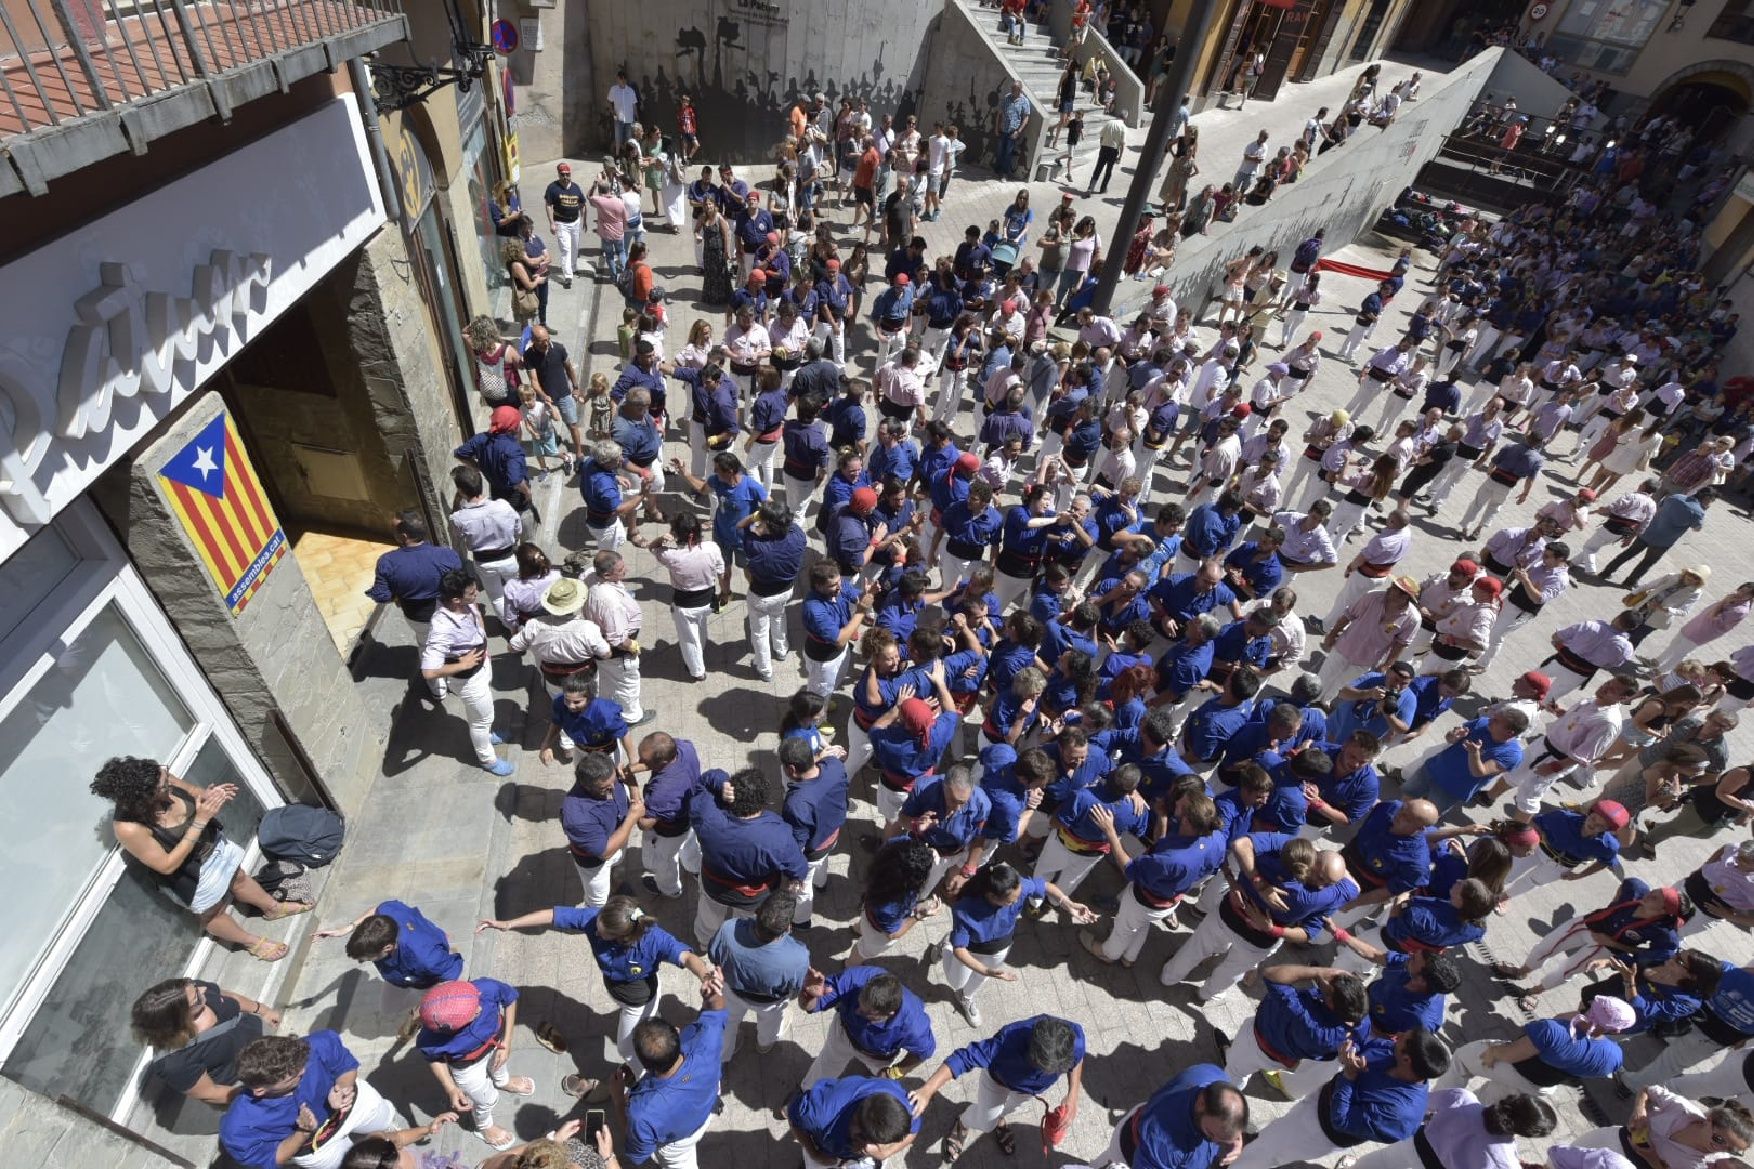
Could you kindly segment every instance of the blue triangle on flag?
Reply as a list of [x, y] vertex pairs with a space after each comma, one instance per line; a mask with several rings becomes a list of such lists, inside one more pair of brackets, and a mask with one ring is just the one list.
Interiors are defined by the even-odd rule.
[[202, 491], [216, 499], [223, 499], [226, 476], [226, 415], [221, 411], [200, 432], [163, 466], [160, 473], [166, 478], [190, 488]]

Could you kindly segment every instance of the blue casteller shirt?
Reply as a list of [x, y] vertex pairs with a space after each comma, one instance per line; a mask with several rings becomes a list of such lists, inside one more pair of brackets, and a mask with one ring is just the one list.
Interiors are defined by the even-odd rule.
[[961, 724], [961, 716], [952, 710], [939, 713], [923, 742], [899, 721], [887, 727], [873, 728], [870, 735], [875, 761], [896, 790], [912, 790], [912, 786], [921, 777], [933, 771], [941, 760]]
[[552, 702], [551, 717], [556, 727], [583, 750], [602, 751], [613, 748], [631, 731], [622, 714], [621, 707], [611, 700], [600, 697], [592, 698], [583, 709], [576, 712], [567, 709], [564, 695], [556, 694]]
[[[1357, 823], [1377, 803], [1380, 791], [1380, 779], [1373, 764], [1367, 763], [1354, 771], [1343, 774], [1334, 772], [1317, 785], [1322, 800], [1345, 814], [1350, 822]], [[1341, 744], [1330, 741], [1324, 741], [1316, 745], [1332, 758], [1338, 760]], [[1316, 822], [1327, 823], [1327, 818], [1318, 814]]]
[[1531, 1022], [1523, 1031], [1535, 1047], [1540, 1061], [1550, 1067], [1579, 1079], [1610, 1076], [1622, 1066], [1622, 1051], [1619, 1043], [1608, 1037], [1587, 1037], [1575, 1033], [1567, 1023], [1559, 1020], [1548, 1019]]
[[1422, 831], [1412, 836], [1399, 836], [1392, 831], [1393, 821], [1405, 801], [1381, 801], [1366, 817], [1344, 853], [1354, 873], [1363, 872], [1361, 884], [1376, 888], [1386, 887], [1393, 894], [1408, 892], [1424, 884], [1431, 865], [1430, 849], [1426, 833]]
[[807, 544], [806, 534], [794, 524], [779, 535], [763, 534], [746, 528], [743, 534], [746, 568], [751, 586], [759, 595], [770, 596], [794, 583], [802, 568]]
[[1047, 895], [1047, 881], [1032, 877], [1026, 877], [1021, 880], [1019, 897], [1009, 905], [996, 906], [982, 894], [965, 892], [953, 904], [949, 943], [953, 949], [977, 947], [979, 952], [989, 954], [1008, 948], [1026, 904], [1032, 900], [1044, 900]]
[[[1366, 730], [1380, 739], [1385, 739], [1392, 733], [1388, 717], [1380, 712], [1381, 699], [1370, 698], [1347, 701], [1336, 699], [1330, 737], [1337, 742], [1344, 742], [1357, 730]], [[1412, 723], [1416, 712], [1418, 697], [1411, 687], [1405, 687], [1395, 695], [1395, 716], [1405, 723]], [[1346, 684], [1348, 689], [1365, 690], [1386, 686], [1387, 676], [1381, 671], [1362, 674]]]
[[816, 1002], [815, 1010], [834, 1009], [847, 1036], [857, 1050], [878, 1060], [891, 1061], [904, 1050], [919, 1061], [930, 1058], [937, 1048], [923, 1003], [911, 990], [903, 988], [901, 1005], [893, 1016], [880, 1022], [865, 1018], [858, 1010], [859, 994], [865, 985], [886, 972], [881, 967], [862, 965], [828, 977], [824, 996]]
[[627, 791], [623, 784], [618, 781], [613, 784], [610, 797], [598, 798], [586, 794], [576, 786], [563, 799], [561, 814], [562, 828], [574, 857], [586, 860], [606, 860], [605, 848], [608, 840], [620, 826], [630, 807]]
[[946, 795], [943, 779], [934, 778], [918, 782], [903, 804], [901, 815], [906, 818], [918, 818], [930, 812], [936, 816], [936, 822], [919, 837], [942, 854], [958, 851], [970, 845], [982, 831], [991, 810], [991, 803], [985, 791], [978, 787], [973, 789], [968, 800], [952, 814], [946, 815]]
[[787, 823], [778, 815], [767, 810], [750, 819], [735, 818], [715, 797], [729, 776], [716, 768], [703, 774], [702, 784], [714, 794], [713, 798], [696, 798], [691, 804], [691, 818], [702, 855], [702, 890], [724, 905], [750, 905], [758, 902], [785, 878], [802, 881], [808, 874], [808, 864]]
[[[856, 1076], [821, 1080], [794, 1097], [788, 1109], [789, 1123], [806, 1135], [828, 1158], [843, 1161], [862, 1155], [864, 1144], [854, 1144], [852, 1130], [861, 1102], [872, 1095], [888, 1094], [894, 1096], [912, 1116], [907, 1090], [894, 1080]], [[910, 1132], [918, 1133], [920, 1120], [914, 1116]]]
[[377, 560], [373, 584], [365, 591], [368, 598], [380, 603], [396, 601], [404, 604], [437, 601], [440, 577], [449, 571], [462, 571], [463, 565], [458, 553], [452, 547], [421, 544], [413, 547], [398, 548], [383, 554]]
[[1187, 1068], [1156, 1091], [1137, 1112], [1133, 1128], [1134, 1154], [1127, 1162], [1132, 1169], [1216, 1169], [1230, 1147], [1209, 1140], [1201, 1130], [1195, 1111], [1199, 1095], [1211, 1084], [1229, 1082], [1222, 1068], [1209, 1064], [1197, 1064]]
[[415, 1046], [429, 1062], [453, 1062], [467, 1060], [496, 1039], [502, 1029], [504, 1008], [517, 1000], [519, 992], [508, 984], [489, 978], [471, 980], [480, 995], [480, 1007], [474, 1021], [454, 1031], [438, 1031], [422, 1026], [415, 1037]]
[[1346, 1023], [1333, 1013], [1325, 1003], [1320, 985], [1300, 987], [1267, 982], [1262, 1002], [1254, 1017], [1254, 1034], [1262, 1049], [1279, 1062], [1293, 1064], [1303, 1060], [1332, 1061], [1345, 1041], [1355, 1037], [1358, 1027]]
[[1196, 646], [1182, 640], [1171, 646], [1159, 660], [1156, 668], [1158, 689], [1169, 694], [1178, 701], [1210, 673], [1215, 654], [1215, 644], [1211, 640]]
[[396, 922], [397, 936], [394, 948], [389, 955], [373, 963], [386, 982], [399, 986], [426, 989], [445, 981], [457, 979], [463, 968], [463, 957], [452, 950], [446, 933], [415, 908], [397, 900], [388, 900], [378, 904], [374, 913], [392, 918]]
[[827, 757], [818, 762], [819, 774], [813, 778], [789, 784], [782, 805], [782, 817], [791, 828], [794, 838], [807, 857], [822, 852], [830, 846], [838, 835], [847, 817], [850, 781], [844, 765], [838, 758]]
[[737, 526], [768, 498], [768, 492], [752, 476], [744, 475], [734, 484], [727, 484], [715, 473], [707, 481], [718, 502], [713, 518], [714, 539], [723, 549], [734, 550], [743, 547], [743, 531]]
[[[1033, 1095], [1043, 1094], [1053, 1087], [1065, 1073], [1040, 1071], [1030, 1060], [1031, 1039], [1034, 1028], [1039, 1022], [1055, 1017], [1043, 1014], [1006, 1025], [990, 1038], [977, 1041], [956, 1050], [947, 1057], [946, 1064], [954, 1078], [976, 1068], [984, 1068], [993, 1079], [1012, 1092]], [[1084, 1030], [1074, 1022], [1063, 1020], [1070, 1026], [1074, 1035], [1073, 1068], [1085, 1058]]]
[[629, 1093], [627, 1105], [627, 1143], [625, 1151], [631, 1163], [637, 1164], [653, 1157], [660, 1147], [693, 1134], [707, 1122], [719, 1102], [722, 1046], [727, 1013], [722, 1009], [702, 1011], [695, 1022], [680, 1031], [681, 1069], [667, 1078], [653, 1073], [642, 1077]]
[[1619, 842], [1614, 833], [1605, 831], [1594, 837], [1586, 837], [1582, 832], [1588, 815], [1583, 812], [1554, 809], [1534, 815], [1533, 822], [1542, 835], [1541, 847], [1564, 867], [1573, 869], [1590, 862], [1599, 862], [1611, 866], [1618, 866]]
[[1366, 989], [1371, 1030], [1376, 1036], [1392, 1037], [1419, 1027], [1436, 1032], [1443, 1025], [1447, 996], [1433, 991], [1414, 991], [1408, 986], [1413, 976], [1409, 971], [1410, 955], [1389, 951], [1382, 972]]
[[1423, 1125], [1428, 1098], [1428, 1084], [1423, 1081], [1407, 1082], [1391, 1075], [1396, 1059], [1393, 1042], [1377, 1038], [1363, 1043], [1359, 1049], [1368, 1066], [1353, 1080], [1337, 1074], [1323, 1090], [1319, 1116], [1324, 1133], [1342, 1147], [1365, 1142], [1395, 1143], [1409, 1138]]
[[326, 1098], [340, 1077], [360, 1066], [333, 1030], [320, 1030], [304, 1036], [310, 1053], [296, 1089], [285, 1096], [259, 1098], [245, 1091], [235, 1097], [222, 1118], [219, 1133], [221, 1145], [232, 1158], [251, 1169], [279, 1169], [277, 1154], [279, 1143], [296, 1129], [300, 1106], [308, 1106], [321, 1125], [332, 1112]]
[[1216, 556], [1228, 548], [1241, 526], [1240, 514], [1223, 517], [1215, 501], [1198, 506], [1187, 517], [1181, 537], [1190, 555], [1202, 560]]
[[708, 956], [715, 965], [723, 969], [730, 988], [751, 1001], [771, 1003], [796, 996], [806, 981], [811, 964], [808, 948], [794, 936], [786, 935], [764, 942], [753, 919], [727, 919], [708, 946]]
[[1215, 832], [1202, 837], [1167, 835], [1152, 844], [1149, 850], [1128, 863], [1125, 874], [1127, 879], [1157, 902], [1166, 902], [1189, 892], [1207, 877], [1218, 871], [1225, 858], [1228, 842], [1222, 832]]
[[1428, 897], [1414, 897], [1407, 902], [1400, 913], [1390, 918], [1383, 926], [1381, 936], [1386, 947], [1403, 952], [1419, 951], [1435, 952], [1472, 943], [1485, 935], [1484, 927], [1477, 923], [1466, 921], [1449, 901]]
[[528, 481], [525, 454], [522, 444], [515, 433], [492, 434], [484, 432], [475, 435], [454, 450], [455, 457], [474, 461], [487, 481], [493, 498], [521, 502], [524, 498], [517, 488]]
[[1459, 803], [1472, 798], [1479, 789], [1492, 781], [1492, 777], [1476, 778], [1470, 768], [1466, 745], [1469, 740], [1480, 744], [1482, 762], [1498, 762], [1506, 773], [1522, 764], [1525, 752], [1521, 743], [1516, 737], [1502, 743], [1494, 742], [1488, 730], [1491, 718], [1483, 716], [1467, 724], [1467, 733], [1462, 741], [1451, 744], [1427, 760], [1424, 766], [1425, 774], [1434, 786]]
[[1415, 706], [1412, 722], [1412, 729], [1418, 729], [1431, 723], [1454, 705], [1454, 698], [1445, 696], [1441, 693], [1440, 679], [1438, 675], [1429, 674], [1417, 676], [1408, 688], [1415, 695]]
[[1149, 591], [1152, 602], [1161, 608], [1166, 616], [1180, 623], [1184, 623], [1198, 616], [1233, 604], [1236, 600], [1234, 592], [1222, 580], [1209, 589], [1201, 592], [1198, 572], [1191, 572], [1169, 576], [1153, 585]]
[[690, 822], [689, 810], [700, 784], [702, 772], [697, 750], [689, 740], [675, 739], [677, 757], [652, 774], [645, 791], [646, 815], [659, 821], [654, 830], [660, 836], [678, 836], [687, 832]]
[[1246, 724], [1250, 717], [1252, 702], [1247, 701], [1234, 705], [1229, 704], [1225, 696], [1220, 695], [1209, 699], [1189, 716], [1183, 731], [1182, 739], [1189, 754], [1203, 763], [1210, 763], [1217, 760], [1230, 736]]
[[666, 962], [679, 967], [691, 949], [657, 924], [650, 925], [632, 945], [603, 937], [595, 927], [600, 909], [561, 905], [554, 907], [554, 927], [561, 930], [582, 933], [591, 949], [606, 983], [624, 983], [650, 980], [656, 976], [661, 965]]
[[861, 590], [856, 580], [843, 580], [838, 596], [827, 597], [812, 589], [803, 602], [803, 625], [807, 639], [807, 655], [815, 660], [830, 661], [847, 647], [837, 645], [841, 630], [851, 621]]

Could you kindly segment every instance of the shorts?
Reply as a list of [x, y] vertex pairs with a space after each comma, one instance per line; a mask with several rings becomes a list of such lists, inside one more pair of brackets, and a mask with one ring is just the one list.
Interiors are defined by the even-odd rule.
[[229, 893], [231, 882], [245, 861], [244, 850], [234, 842], [221, 836], [210, 854], [200, 866], [197, 889], [188, 907], [195, 913], [202, 914], [219, 905]]
[[1063, 100], [1058, 105], [1058, 112], [1062, 115], [1068, 116], [1074, 112], [1075, 106], [1075, 100]]
[[576, 395], [569, 394], [554, 400], [554, 404], [565, 423], [570, 427], [578, 426], [579, 420], [579, 410]]
[[853, 186], [853, 191], [855, 202], [868, 208], [874, 208], [875, 202], [875, 188]]
[[558, 436], [552, 426], [545, 431], [537, 433], [532, 442], [532, 453], [539, 456], [554, 456], [559, 454]]
[[727, 566], [731, 567], [744, 568], [747, 564], [746, 551], [741, 547], [732, 547], [720, 540], [714, 539]]
[[698, 148], [699, 140], [697, 134], [687, 133], [680, 134], [680, 139], [689, 152], [693, 152]]

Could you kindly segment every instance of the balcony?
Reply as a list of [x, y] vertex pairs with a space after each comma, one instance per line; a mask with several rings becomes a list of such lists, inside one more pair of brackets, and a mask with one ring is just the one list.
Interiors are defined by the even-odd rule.
[[1728, 40], [1743, 45], [1754, 45], [1754, 16], [1741, 10], [1744, 6], [1732, 3], [1726, 7], [1722, 14], [1710, 25], [1706, 34], [1708, 38]]
[[235, 107], [406, 37], [406, 22], [396, 0], [0, 0], [0, 163], [0, 197], [23, 189], [40, 195], [54, 179], [124, 151], [142, 154], [150, 141], [212, 118], [229, 119]]

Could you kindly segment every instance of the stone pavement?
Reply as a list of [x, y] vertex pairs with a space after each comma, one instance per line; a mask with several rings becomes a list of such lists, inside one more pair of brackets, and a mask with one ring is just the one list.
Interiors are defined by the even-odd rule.
[[[393, 728], [381, 778], [367, 806], [351, 820], [348, 846], [328, 876], [316, 924], [338, 926], [385, 897], [410, 900], [448, 930], [473, 976], [492, 975], [525, 990], [510, 1071], [536, 1077], [536, 1097], [502, 1102], [498, 1118], [527, 1139], [546, 1131], [570, 1103], [557, 1089], [565, 1071], [600, 1077], [609, 1070], [611, 1007], [583, 942], [561, 935], [472, 934], [474, 921], [576, 900], [577, 884], [557, 821], [568, 773], [535, 758], [546, 715], [527, 668], [504, 651], [493, 659], [499, 722], [519, 771], [499, 782], [473, 766], [456, 706], [435, 709], [413, 677], [416, 657], [409, 629], [393, 611], [385, 615], [355, 670], [368, 702]], [[977, 1032], [957, 1015], [933, 969], [948, 926], [942, 916], [915, 929], [884, 963], [927, 1001], [942, 1056], [1009, 1021], [1042, 1011], [1061, 1013], [1085, 1026], [1089, 1052], [1081, 1111], [1052, 1164], [1087, 1161], [1102, 1153], [1115, 1119], [1185, 1065], [1215, 1058], [1212, 1027], [1235, 1035], [1254, 1007], [1240, 992], [1200, 1006], [1185, 987], [1165, 991], [1155, 977], [1176, 942], [1153, 937], [1135, 970], [1101, 967], [1079, 949], [1071, 928], [1052, 919], [1023, 925], [1010, 961], [1023, 978], [982, 990], [985, 1027]], [[629, 548], [645, 609], [646, 695], [657, 727], [695, 742], [707, 767], [775, 767], [773, 751], [783, 701], [801, 682], [787, 667], [763, 685], [749, 665], [739, 602], [712, 618], [706, 684], [686, 681], [652, 558]], [[304, 944], [285, 999], [289, 1028], [338, 1027], [377, 1085], [413, 1123], [443, 1108], [443, 1097], [412, 1047], [394, 1040], [408, 1000], [387, 1000], [369, 970], [347, 961], [338, 940]], [[789, 1041], [759, 1058], [748, 1035], [724, 1082], [725, 1109], [701, 1148], [707, 1164], [790, 1169], [800, 1160], [775, 1112], [794, 1089], [824, 1034], [821, 1018], [795, 1015]], [[1600, 876], [1531, 893], [1496, 920], [1448, 1023], [1451, 1040], [1511, 1033], [1525, 1018], [1487, 982], [1482, 964], [1493, 956], [1516, 958], [1556, 923], [1607, 902], [1614, 881]], [[868, 855], [854, 839], [871, 831], [870, 783], [860, 783], [848, 843], [836, 856], [808, 943], [820, 969], [838, 970], [850, 944]], [[555, 289], [550, 318], [561, 339], [591, 371], [612, 369], [619, 296], [582, 279], [571, 290]], [[1310, 107], [1343, 94], [1351, 80], [1344, 75], [1288, 90], [1275, 106], [1200, 116], [1214, 159], [1226, 158], [1263, 121], [1288, 134]], [[1586, 586], [1566, 595], [1475, 684], [1480, 694], [1504, 694], [1511, 677], [1546, 656], [1545, 637], [1558, 625], [1611, 610], [1618, 591]], [[1701, 556], [1716, 567], [1712, 596], [1754, 573], [1747, 517], [1720, 506], [1669, 562]], [[702, 311], [686, 238], [649, 230], [660, 281], [672, 292], [674, 345]], [[963, 224], [996, 215], [1015, 188], [966, 177], [953, 186], [945, 218], [925, 228], [935, 253], [953, 246]], [[584, 543], [577, 491], [554, 476], [541, 487], [542, 541], [555, 560]], [[1357, 374], [1331, 356], [1290, 414], [1295, 426], [1350, 399]], [[950, 1086], [928, 1112], [910, 1165], [936, 1165], [936, 1147], [973, 1087], [967, 1081]], [[1330, 354], [1366, 282], [1332, 275], [1309, 327], [1326, 329]], [[1422, 577], [1462, 551], [1451, 531], [1421, 520], [1408, 570]], [[1679, 840], [1633, 871], [1666, 882], [1691, 871], [1707, 850]], [[1339, 586], [1334, 572], [1298, 578], [1302, 612], [1325, 615]], [[1431, 275], [1431, 257], [1422, 255], [1411, 288], [1393, 306], [1377, 340], [1391, 341]], [[663, 1016], [683, 1024], [697, 1007], [687, 976], [666, 971]], [[639, 894], [668, 929], [686, 939], [692, 920], [692, 889], [678, 905]], [[1714, 953], [1741, 962], [1754, 955], [1747, 937], [1720, 925], [1703, 940]], [[1526, 507], [1508, 507], [1502, 522], [1520, 522], [1571, 485], [1548, 474]], [[542, 1021], [555, 1021], [572, 1045], [564, 1058], [541, 1050], [528, 1032]], [[434, 1144], [476, 1162], [486, 1149], [454, 1128]], [[989, 1140], [973, 1143], [961, 1163], [984, 1169], [1008, 1162]], [[1185, 464], [1160, 467], [1152, 502], [1176, 496]], [[1103, 865], [1080, 891], [1085, 898], [1115, 893], [1120, 875]], [[1339, 258], [1386, 266], [1384, 241], [1365, 241]], [[1287, 1107], [1265, 1088], [1252, 1102], [1258, 1124]], [[531, 166], [525, 184], [526, 206], [537, 206], [547, 168]], [[626, 891], [639, 893], [634, 849], [618, 875]], [[1038, 1163], [1032, 1127], [1020, 1133], [1020, 1163]], [[211, 1139], [171, 1132], [163, 1139], [193, 1153]], [[1562, 1112], [1565, 1134], [1595, 1123], [1569, 1107]], [[1555, 1014], [1574, 1003], [1565, 989], [1548, 996], [1544, 1011]], [[855, 360], [868, 361], [869, 337], [854, 333]], [[1463, 486], [1445, 518], [1453, 523], [1468, 498]], [[1120, 200], [1113, 193], [1098, 210], [1112, 219]], [[1016, 1119], [1030, 1126], [1040, 1116], [1033, 1104]], [[963, 413], [958, 426], [972, 433], [973, 414]]]

